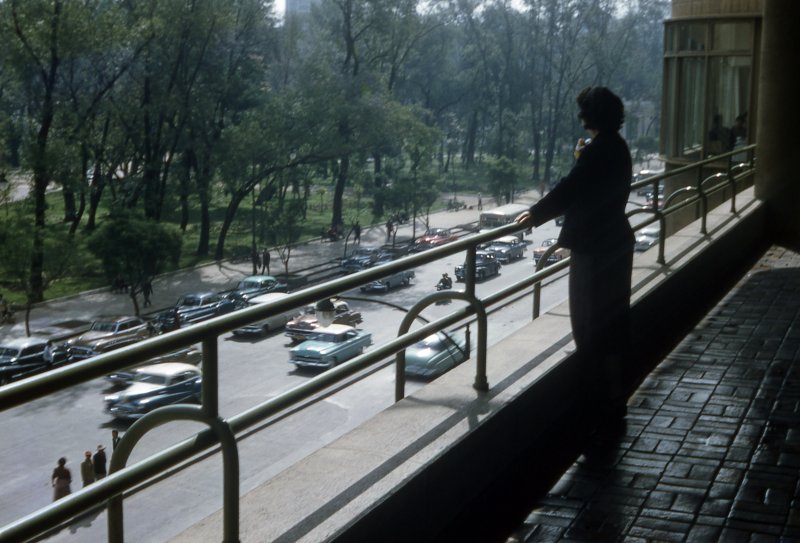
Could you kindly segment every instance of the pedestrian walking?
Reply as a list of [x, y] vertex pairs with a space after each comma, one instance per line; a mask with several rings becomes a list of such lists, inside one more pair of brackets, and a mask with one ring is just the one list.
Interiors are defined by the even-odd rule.
[[144, 281], [142, 288], [142, 292], [144, 300], [144, 307], [148, 307], [151, 306], [151, 296], [153, 292], [151, 281]]
[[361, 227], [359, 221], [356, 221], [353, 226], [354, 243], [358, 243], [360, 244], [361, 231]]
[[482, 210], [482, 194], [480, 193], [478, 193], [478, 205], [477, 203], [478, 210]]
[[51, 483], [54, 490], [53, 495], [53, 502], [71, 493], [70, 484], [71, 486], [71, 474], [69, 469], [65, 467], [66, 461], [66, 457], [62, 457], [57, 460], [57, 465], [53, 471], [51, 478]]
[[265, 274], [270, 274], [270, 263], [271, 257], [270, 252], [267, 247], [262, 250], [262, 257], [261, 261], [262, 265], [262, 274], [267, 273]]
[[112, 440], [112, 452], [116, 449], [121, 439], [118, 430], [114, 429], [111, 430]]
[[87, 486], [95, 481], [94, 467], [92, 459], [92, 455], [91, 451], [86, 451], [84, 460], [80, 463], [80, 470], [83, 487]]
[[569, 302], [573, 336], [581, 361], [585, 366], [584, 396], [587, 400], [586, 409], [596, 429], [618, 430], [626, 413], [626, 400], [621, 381], [621, 372], [628, 354], [631, 278], [634, 236], [625, 212], [632, 178], [632, 164], [629, 148], [619, 132], [624, 120], [624, 108], [621, 99], [605, 87], [590, 87], [583, 90], [577, 98], [580, 119], [591, 140], [580, 140], [576, 149], [576, 161], [570, 172], [533, 206], [516, 219], [517, 223], [537, 227], [564, 214], [564, 221], [558, 239], [560, 245], [571, 250], [569, 280]]
[[101, 445], [98, 445], [96, 451], [93, 456], [92, 460], [94, 472], [95, 480], [99, 480], [103, 478], [107, 475], [105, 448]]
[[394, 225], [392, 219], [391, 221], [391, 218], [387, 220], [386, 225], [386, 241], [388, 244], [391, 240], [391, 238], [393, 231]]

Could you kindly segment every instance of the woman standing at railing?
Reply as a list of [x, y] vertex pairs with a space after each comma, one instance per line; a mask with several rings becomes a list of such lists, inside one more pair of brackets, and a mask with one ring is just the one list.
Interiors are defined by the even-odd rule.
[[578, 116], [591, 138], [585, 142], [581, 140], [576, 148], [576, 161], [570, 172], [546, 195], [515, 220], [525, 226], [538, 226], [563, 214], [564, 220], [558, 240], [560, 246], [570, 249], [569, 302], [574, 341], [584, 364], [586, 411], [595, 427], [608, 424], [618, 428], [626, 413], [626, 398], [621, 381], [621, 373], [628, 350], [629, 336], [629, 313], [634, 236], [625, 213], [632, 177], [632, 164], [629, 148], [618, 132], [624, 120], [624, 109], [621, 99], [605, 87], [588, 87], [577, 96]]

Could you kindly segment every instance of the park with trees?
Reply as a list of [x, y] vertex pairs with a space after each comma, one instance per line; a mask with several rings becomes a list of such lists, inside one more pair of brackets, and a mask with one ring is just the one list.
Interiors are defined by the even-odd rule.
[[[572, 147], [581, 130], [575, 115], [574, 96], [586, 85], [607, 85], [630, 102], [659, 100], [661, 89], [662, 26], [668, 5], [665, 0], [315, 0], [310, 13], [282, 17], [272, 0], [139, 0], [1, 0], [0, 5], [0, 265], [0, 290], [11, 300], [25, 305], [109, 283], [116, 273], [140, 286], [168, 269], [227, 258], [250, 243], [284, 249], [301, 239], [319, 236], [320, 228], [375, 223], [393, 215], [421, 216], [466, 192], [479, 192], [501, 204], [513, 199], [515, 191], [545, 188], [569, 167]], [[651, 131], [630, 145], [652, 151], [658, 134]], [[12, 186], [22, 183], [29, 187], [26, 198], [13, 198]]]

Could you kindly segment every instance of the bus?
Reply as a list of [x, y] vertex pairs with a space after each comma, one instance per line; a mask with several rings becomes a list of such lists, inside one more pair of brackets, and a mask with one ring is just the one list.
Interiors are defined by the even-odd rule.
[[[529, 209], [529, 205], [515, 203], [511, 203], [486, 211], [482, 211], [480, 215], [479, 226], [479, 231], [485, 231], [512, 223], [518, 215]], [[514, 234], [522, 240], [525, 233], [531, 233], [531, 228], [524, 232], [521, 231]]]

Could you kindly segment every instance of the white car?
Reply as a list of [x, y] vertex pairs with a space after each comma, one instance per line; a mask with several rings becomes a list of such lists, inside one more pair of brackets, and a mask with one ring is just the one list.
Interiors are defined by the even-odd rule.
[[135, 369], [133, 379], [129, 387], [117, 393], [105, 396], [104, 400], [106, 412], [118, 418], [137, 418], [159, 407], [179, 403], [196, 403], [200, 401], [202, 376], [201, 370], [193, 365], [184, 363], [161, 363], [142, 367]]
[[[297, 315], [297, 310], [292, 310], [283, 312], [233, 330], [233, 334], [238, 336], [247, 335], [257, 335], [264, 336], [275, 330], [282, 328]], [[289, 294], [277, 292], [272, 292], [254, 297], [247, 302], [248, 306], [259, 305], [276, 301], [287, 296]]]

